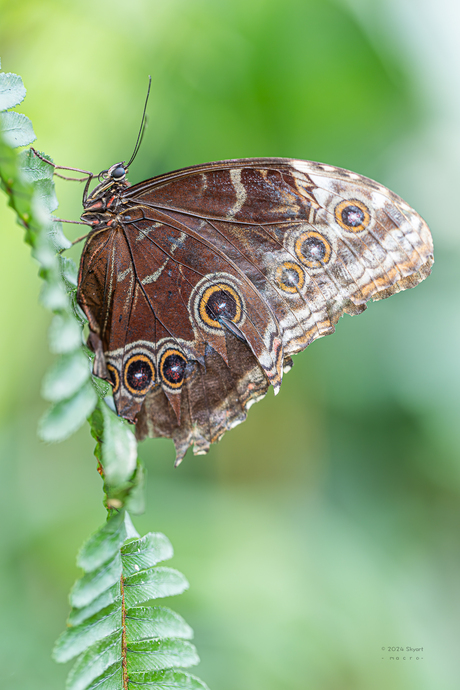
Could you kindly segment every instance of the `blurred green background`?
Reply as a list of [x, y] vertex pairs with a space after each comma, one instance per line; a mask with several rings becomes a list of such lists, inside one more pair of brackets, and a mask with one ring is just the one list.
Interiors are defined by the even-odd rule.
[[[206, 456], [189, 455], [176, 471], [172, 441], [148, 440], [139, 449], [148, 468], [147, 511], [134, 521], [139, 531], [164, 531], [177, 551], [171, 564], [184, 572], [192, 584], [188, 593], [169, 602], [193, 626], [202, 663], [195, 671], [214, 690], [384, 690], [457, 690], [460, 673], [459, 525], [460, 521], [458, 319], [460, 245], [457, 218], [460, 146], [459, 7], [447, 0], [135, 0], [0, 0], [0, 50], [3, 70], [21, 74], [29, 93], [19, 110], [31, 117], [38, 138], [35, 144], [60, 164], [98, 171], [130, 156], [137, 133], [149, 74], [153, 75], [148, 127], [142, 148], [130, 172], [131, 183], [180, 167], [216, 159], [255, 156], [287, 156], [317, 160], [358, 171], [394, 189], [423, 215], [433, 230], [436, 261], [432, 276], [418, 287], [376, 304], [358, 318], [344, 317], [333, 336], [318, 341], [299, 356], [276, 401], [271, 393], [250, 411], [248, 421], [231, 432]], [[0, 256], [1, 332], [0, 454], [1, 458], [0, 686], [9, 690], [59, 690], [69, 668], [56, 666], [49, 657], [53, 642], [65, 625], [68, 591], [78, 574], [74, 558], [79, 545], [104, 521], [101, 486], [87, 427], [61, 445], [47, 446], [36, 439], [36, 424], [46, 406], [40, 398], [40, 381], [52, 359], [47, 350], [48, 315], [37, 303], [40, 281], [19, 227], [1, 202], [2, 242]], [[77, 219], [81, 211], [81, 186], [57, 181], [61, 216]], [[422, 660], [390, 660], [387, 646], [423, 647]], [[81, 228], [66, 226], [69, 237], [77, 237]]]

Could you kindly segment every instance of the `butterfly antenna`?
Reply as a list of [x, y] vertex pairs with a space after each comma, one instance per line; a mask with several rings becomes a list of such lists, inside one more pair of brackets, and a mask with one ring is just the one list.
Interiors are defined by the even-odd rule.
[[142, 118], [141, 124], [139, 132], [132, 156], [128, 163], [126, 167], [128, 168], [134, 160], [140, 148], [144, 134], [147, 120], [146, 111], [150, 92], [151, 84], [151, 76], [149, 76], [149, 80], [148, 89], [145, 102]]

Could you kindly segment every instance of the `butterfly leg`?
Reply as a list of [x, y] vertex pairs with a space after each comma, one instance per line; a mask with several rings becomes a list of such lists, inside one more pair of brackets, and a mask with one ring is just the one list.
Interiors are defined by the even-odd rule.
[[85, 181], [87, 175], [91, 180], [94, 176], [92, 172], [75, 168], [63, 166], [58, 166], [43, 156], [35, 149], [32, 146], [30, 149], [35, 156], [52, 167], [56, 170], [67, 170], [80, 173], [86, 176], [82, 178], [67, 177], [55, 172], [54, 174], [62, 179], [81, 182]]

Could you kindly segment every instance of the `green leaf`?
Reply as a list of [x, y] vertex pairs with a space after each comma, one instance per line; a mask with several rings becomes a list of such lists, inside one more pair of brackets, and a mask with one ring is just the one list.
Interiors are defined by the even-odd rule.
[[33, 185], [34, 193], [34, 199], [40, 203], [49, 213], [55, 210], [58, 206], [53, 179], [54, 167], [50, 158], [44, 157], [51, 162], [47, 163], [34, 154], [30, 148], [29, 150], [20, 152], [19, 159], [22, 174], [25, 180]]
[[189, 642], [181, 640], [157, 640], [153, 639], [134, 643], [129, 643], [127, 649], [127, 660], [128, 674], [130, 675], [135, 672], [155, 671], [175, 667], [187, 667], [198, 664], [199, 660], [195, 647]]
[[131, 607], [151, 599], [161, 598], [182, 593], [190, 586], [185, 577], [178, 571], [174, 569], [160, 566], [142, 571], [128, 578], [124, 582], [124, 593], [126, 606]]
[[26, 146], [33, 142], [36, 138], [30, 119], [24, 115], [13, 111], [10, 111], [1, 113], [0, 121], [0, 125], [3, 138], [6, 143], [12, 147]]
[[[171, 670], [142, 673], [136, 673], [132, 675], [132, 681], [128, 685], [129, 690], [209, 690], [207, 685], [197, 678], [189, 674], [183, 672], [169, 669]], [[120, 690], [120, 686], [116, 690]]]
[[109, 667], [102, 675], [97, 677], [93, 683], [88, 688], [88, 690], [122, 690], [123, 680], [123, 672], [121, 662], [117, 662]]
[[94, 644], [83, 654], [79, 658], [69, 674], [66, 686], [67, 690], [85, 690], [90, 683], [112, 665], [121, 660], [121, 632], [116, 632], [110, 636]]
[[98, 404], [90, 417], [89, 422], [90, 422], [91, 434], [98, 444], [102, 444], [102, 437], [104, 429], [104, 419], [101, 404]]
[[31, 251], [32, 256], [41, 264], [42, 269], [46, 269], [57, 272], [58, 268], [58, 264], [55, 251], [51, 242], [48, 236], [41, 232], [38, 236], [35, 243]]
[[[43, 179], [52, 180], [54, 173], [54, 167], [52, 159], [42, 152], [39, 152], [42, 157], [40, 158], [30, 149], [20, 152], [19, 159], [24, 176], [28, 182], [33, 183]], [[46, 163], [42, 158], [44, 158], [50, 163]]]
[[136, 471], [130, 481], [129, 493], [125, 501], [125, 508], [134, 514], [142, 514], [145, 509], [145, 493], [144, 489], [145, 481], [145, 469], [138, 458]]
[[9, 73], [0, 73], [0, 111], [4, 111], [14, 107], [21, 103], [24, 99], [26, 94], [26, 90], [23, 84], [21, 77], [15, 74]]
[[[63, 231], [62, 223], [60, 221], [56, 221], [53, 216], [49, 223], [48, 228], [48, 232], [47, 234], [50, 241], [56, 252], [58, 252], [71, 247], [72, 243], [68, 240]], [[66, 261], [73, 261], [70, 259], [66, 259]], [[67, 275], [63, 272], [64, 278]]]
[[82, 330], [80, 325], [72, 314], [59, 314], [54, 317], [49, 330], [49, 343], [51, 352], [55, 354], [62, 354], [70, 352], [82, 346]]
[[[33, 220], [32, 211], [33, 187], [25, 182], [23, 172], [19, 166], [18, 155], [13, 149], [4, 142], [0, 131], [0, 180], [1, 186], [8, 195], [8, 205], [17, 213], [17, 222], [24, 227]], [[26, 235], [26, 241], [33, 246], [33, 242], [27, 230]]]
[[68, 437], [80, 427], [93, 410], [97, 402], [97, 396], [90, 381], [85, 386], [78, 391], [73, 397], [57, 404], [46, 412], [39, 425], [39, 434], [42, 440], [50, 442], [60, 441]]
[[160, 607], [136, 607], [126, 610], [126, 632], [128, 641], [141, 640], [147, 638], [173, 638], [192, 639], [193, 635], [193, 631], [183, 618], [168, 608]]
[[125, 526], [127, 535], [126, 540], [127, 538], [127, 542], [134, 539], [138, 539], [139, 538], [139, 534], [135, 528], [133, 524], [129, 514], [127, 510], [125, 513]]
[[90, 572], [101, 566], [118, 553], [127, 536], [127, 532], [125, 524], [125, 511], [112, 514], [103, 527], [93, 534], [83, 546], [77, 558], [77, 565], [86, 571]]
[[50, 214], [58, 208], [58, 203], [54, 187], [54, 182], [49, 179], [42, 179], [36, 181], [34, 185], [35, 199], [39, 201], [44, 209]]
[[137, 457], [137, 443], [133, 433], [128, 428], [125, 422], [110, 410], [104, 402], [101, 402], [99, 406], [103, 419], [102, 452], [101, 458], [104, 471], [105, 479], [108, 485], [118, 486], [130, 479], [136, 467]]
[[122, 569], [121, 557], [119, 551], [114, 558], [103, 565], [89, 573], [86, 573], [83, 577], [76, 581], [71, 591], [69, 599], [72, 606], [80, 608], [88, 605], [95, 599], [105, 591], [117, 583], [121, 579]]
[[173, 549], [171, 543], [164, 534], [158, 533], [149, 533], [138, 540], [132, 541], [125, 545], [122, 549], [123, 573], [125, 578], [135, 573], [155, 565], [161, 561], [167, 560], [173, 557]]
[[122, 621], [122, 615], [121, 602], [118, 601], [103, 610], [83, 623], [77, 626], [70, 627], [60, 635], [56, 643], [53, 652], [53, 657], [58, 663], [63, 663], [75, 657], [91, 646], [95, 642], [100, 640], [121, 629]]
[[69, 310], [69, 301], [66, 289], [60, 275], [57, 271], [54, 275], [49, 275], [44, 283], [43, 283], [40, 295], [40, 301], [46, 309], [52, 311]]
[[86, 606], [72, 609], [69, 615], [68, 621], [69, 625], [75, 626], [90, 618], [97, 613], [113, 603], [121, 600], [120, 584], [118, 581], [115, 585], [103, 593]]
[[[60, 255], [59, 257], [61, 270], [61, 273], [67, 284], [71, 287], [77, 287], [78, 281], [78, 269], [75, 263], [72, 259], [64, 257]], [[62, 226], [59, 222], [57, 225]]]
[[47, 400], [51, 402], [58, 402], [69, 398], [77, 392], [91, 376], [90, 367], [90, 363], [88, 359], [81, 349], [79, 349], [58, 359], [45, 375], [42, 386], [42, 396]]

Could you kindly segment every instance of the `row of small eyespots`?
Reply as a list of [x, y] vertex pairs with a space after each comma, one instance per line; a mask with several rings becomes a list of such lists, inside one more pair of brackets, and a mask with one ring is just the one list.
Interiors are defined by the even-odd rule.
[[[132, 355], [124, 365], [123, 378], [124, 386], [133, 395], [138, 396], [142, 396], [146, 394], [156, 379], [154, 363], [145, 353]], [[185, 376], [185, 370], [187, 362], [186, 358], [179, 350], [171, 349], [167, 349], [162, 354], [160, 358], [159, 367], [160, 376], [163, 383], [169, 388], [173, 390], [178, 390], [182, 386]], [[113, 393], [116, 394], [120, 386], [120, 378], [118, 370], [110, 363], [107, 367], [113, 387]]]
[[[333, 255], [331, 244], [327, 238], [315, 229], [303, 233], [296, 239], [294, 247], [295, 253], [300, 263], [311, 269], [317, 269], [329, 263]], [[362, 232], [368, 227], [371, 219], [369, 210], [362, 201], [353, 199], [340, 202], [334, 209], [335, 220], [346, 232]], [[275, 281], [282, 290], [289, 293], [296, 293], [304, 287], [305, 276], [301, 267], [294, 262], [286, 261], [279, 265], [275, 272]]]
[[[326, 264], [331, 260], [332, 254], [332, 249], [331, 245], [327, 239], [317, 231], [310, 231], [302, 233], [296, 240], [294, 247], [295, 253], [300, 263], [311, 269], [317, 269]], [[278, 286], [285, 292], [293, 294], [301, 291], [305, 283], [305, 275], [303, 269], [299, 265], [292, 261], [285, 261], [276, 268], [275, 273], [275, 280]]]
[[[236, 324], [242, 319], [242, 300], [235, 288], [225, 283], [219, 283], [207, 287], [201, 297], [197, 310], [199, 319], [203, 325], [215, 329], [222, 329], [218, 317], [224, 317]], [[295, 252], [297, 257], [302, 264], [311, 269], [317, 269], [326, 264], [331, 260], [333, 254], [331, 245], [327, 238], [317, 231], [308, 231], [300, 235], [295, 242]], [[335, 220], [342, 228], [348, 232], [358, 233], [364, 231], [370, 225], [371, 217], [369, 209], [361, 200], [355, 199], [341, 201], [334, 209]], [[290, 293], [295, 293], [302, 289], [305, 279], [302, 269], [293, 262], [285, 262], [276, 269], [275, 279], [279, 287], [284, 291]]]
[[[235, 287], [223, 282], [206, 287], [201, 296], [196, 314], [202, 325], [215, 330], [222, 330], [222, 326], [218, 317], [223, 317], [237, 324], [242, 318], [242, 300]], [[311, 269], [317, 269], [326, 264], [331, 260], [333, 254], [331, 245], [327, 238], [317, 231], [309, 231], [301, 234], [295, 242], [295, 252], [297, 257], [302, 264]], [[351, 199], [340, 202], [334, 209], [335, 220], [345, 231], [357, 233], [364, 231], [369, 225], [371, 218], [370, 211], [361, 200]], [[275, 279], [279, 287], [284, 291], [290, 293], [295, 293], [302, 289], [305, 279], [303, 271], [296, 263], [287, 261], [277, 267], [275, 274]]]

